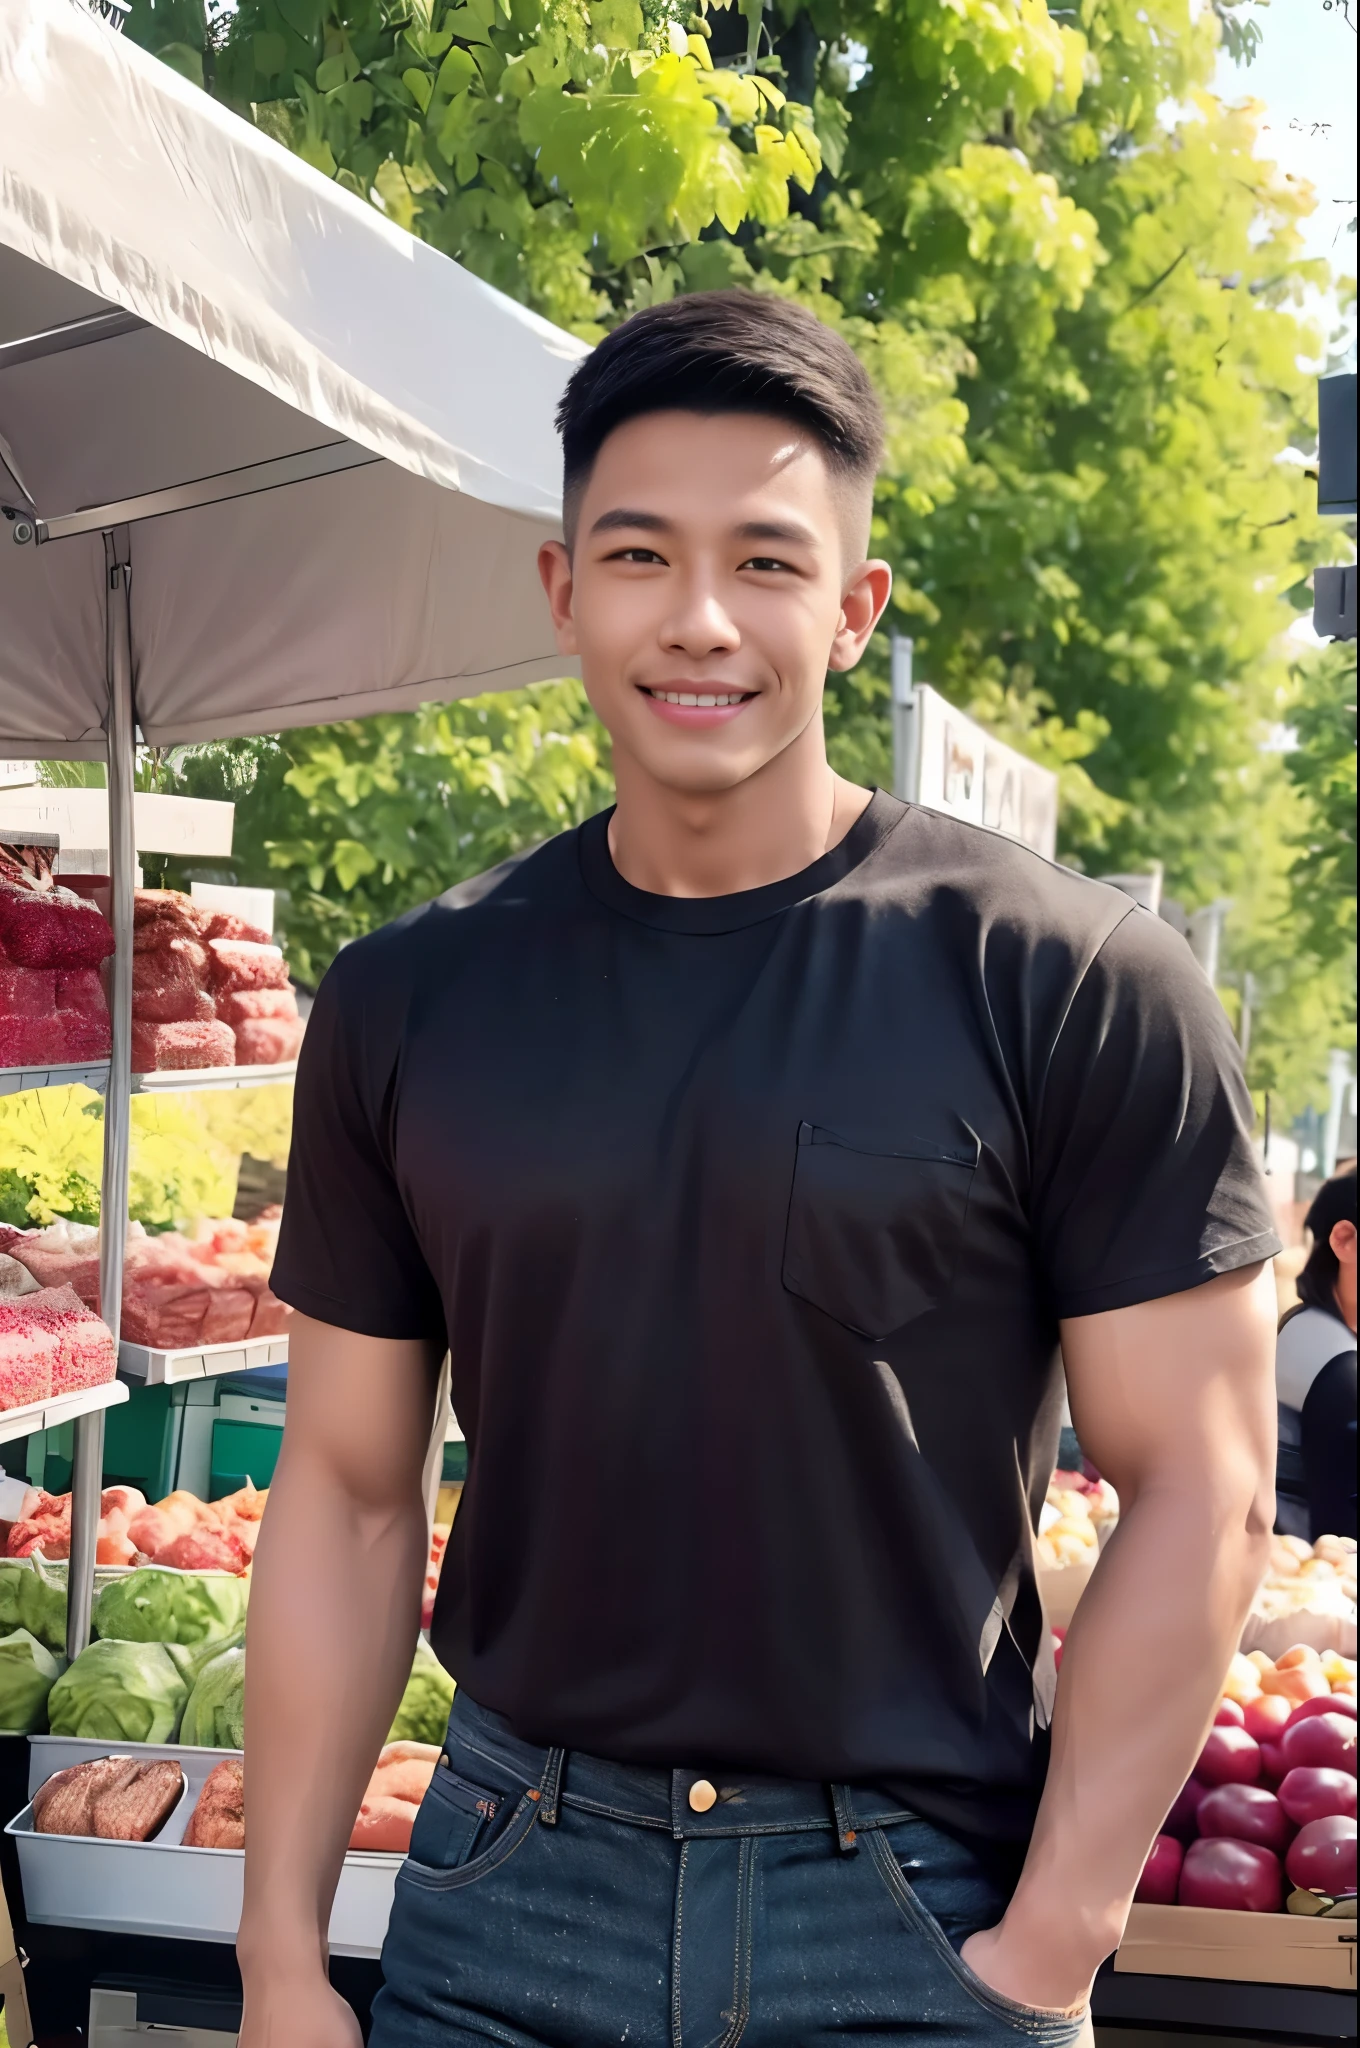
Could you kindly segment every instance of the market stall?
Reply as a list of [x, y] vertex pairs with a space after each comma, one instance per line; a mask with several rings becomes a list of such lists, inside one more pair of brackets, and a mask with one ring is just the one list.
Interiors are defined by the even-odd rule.
[[[559, 519], [559, 465], [552, 411], [582, 346], [424, 247], [67, 0], [0, 0], [0, 759], [104, 761], [112, 950], [104, 971], [111, 1031], [108, 1059], [81, 1063], [77, 1078], [105, 1090], [97, 1302], [115, 1344], [123, 1311], [134, 1039], [135, 750], [280, 729], [517, 685], [561, 673], [535, 580], [535, 545]], [[90, 1639], [100, 1522], [104, 1407], [127, 1395], [122, 1378], [87, 1389], [59, 1412], [76, 1417], [62, 1649], [74, 1661]], [[0, 1073], [0, 1089], [70, 1085], [75, 1061], [53, 1060]], [[150, 1344], [121, 1367], [168, 1378], [184, 1363]], [[136, 1086], [161, 1091], [203, 1085], [193, 1071], [146, 1074]], [[8, 1433], [28, 1433], [35, 1418], [11, 1414]], [[204, 1344], [190, 1370], [211, 1370]]]

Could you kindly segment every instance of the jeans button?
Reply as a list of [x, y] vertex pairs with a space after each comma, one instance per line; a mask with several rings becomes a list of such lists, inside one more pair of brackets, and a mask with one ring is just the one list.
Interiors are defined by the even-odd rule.
[[698, 1814], [708, 1813], [716, 1803], [718, 1796], [716, 1789], [712, 1783], [706, 1779], [699, 1779], [694, 1782], [689, 1791], [688, 1800], [691, 1809]]

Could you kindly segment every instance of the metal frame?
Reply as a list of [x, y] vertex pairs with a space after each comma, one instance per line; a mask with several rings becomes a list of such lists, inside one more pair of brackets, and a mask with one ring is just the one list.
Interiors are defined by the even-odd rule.
[[16, 524], [14, 539], [22, 544], [31, 539], [39, 544], [96, 531], [104, 531], [172, 513], [211, 505], [380, 462], [383, 458], [349, 441], [339, 441], [204, 478], [191, 480], [138, 496], [45, 519], [38, 516], [24, 521], [22, 533]]

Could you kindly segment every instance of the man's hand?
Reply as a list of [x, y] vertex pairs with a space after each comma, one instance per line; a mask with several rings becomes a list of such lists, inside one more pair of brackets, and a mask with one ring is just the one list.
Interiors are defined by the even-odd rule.
[[[410, 1672], [429, 1539], [421, 1476], [432, 1429], [438, 1358], [432, 1344], [363, 1337], [297, 1315], [290, 1331], [288, 1410], [284, 1438], [254, 1563], [247, 1637], [245, 1894], [238, 1946], [248, 2014], [240, 2038], [243, 2048], [354, 2048], [360, 2037], [352, 2012], [332, 1991], [326, 1975], [326, 1941], [333, 1896], [360, 1801]], [[325, 1699], [328, 1712], [318, 1720], [313, 1703]]]
[[354, 2011], [332, 1987], [322, 1970], [298, 1981], [281, 1971], [271, 1975], [266, 1971], [258, 1998], [248, 1988], [242, 2027], [237, 2039], [239, 2048], [362, 2048], [362, 2032]]
[[968, 1940], [962, 1956], [985, 1983], [1019, 2003], [1053, 2011], [1081, 2008], [1100, 1963], [1118, 1944], [1147, 1851], [1203, 1744], [1248, 1607], [1265, 1568], [1274, 1509], [1275, 1408], [1274, 1377], [1275, 1296], [1270, 1267], [1257, 1265], [1171, 1297], [1063, 1323], [1062, 1340], [1073, 1417], [1082, 1446], [1120, 1495], [1121, 1515], [1066, 1637], [1046, 1786], [1023, 1875], [1001, 1924]]

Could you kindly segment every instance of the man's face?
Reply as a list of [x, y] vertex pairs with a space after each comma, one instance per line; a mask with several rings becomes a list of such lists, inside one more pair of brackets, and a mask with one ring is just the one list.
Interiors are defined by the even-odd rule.
[[746, 780], [787, 748], [818, 717], [827, 667], [848, 668], [857, 660], [891, 589], [887, 565], [846, 559], [857, 516], [811, 434], [763, 415], [672, 412], [645, 414], [613, 431], [601, 448], [579, 507], [574, 549], [550, 542], [540, 553], [540, 569], [553, 611], [559, 652], [579, 655], [587, 695], [616, 746], [659, 783], [689, 793], [716, 793]]

